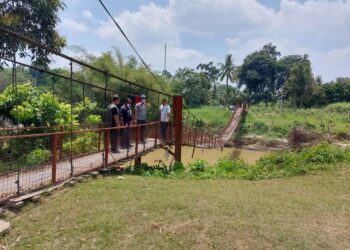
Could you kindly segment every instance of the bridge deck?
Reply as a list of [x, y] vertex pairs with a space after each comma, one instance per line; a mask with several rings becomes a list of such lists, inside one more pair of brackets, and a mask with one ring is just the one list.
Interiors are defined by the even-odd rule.
[[[50, 163], [39, 167], [28, 167], [26, 170], [19, 173], [20, 192], [24, 192], [42, 187], [51, 184], [52, 176], [52, 167]], [[99, 168], [103, 166], [103, 151], [73, 158], [73, 175], [77, 175]], [[17, 192], [17, 186], [18, 172], [0, 176], [0, 200], [6, 199], [7, 197], [15, 195]], [[57, 181], [65, 180], [71, 176], [71, 166], [70, 159], [57, 161]], [[120, 153], [112, 154], [111, 152], [108, 158], [108, 164], [112, 164], [124, 160], [129, 159], [136, 156], [135, 151], [135, 147], [132, 147], [129, 151], [125, 149], [120, 149]], [[138, 154], [141, 154], [155, 148], [155, 143], [154, 139], [146, 139], [146, 144], [138, 144]]]
[[[20, 186], [20, 193], [23, 193], [44, 187], [50, 185], [52, 182], [52, 162], [38, 166], [21, 166], [19, 173], [17, 171], [0, 175], [0, 201], [5, 200], [17, 194], [18, 188], [17, 182]], [[57, 168], [56, 179], [58, 182], [68, 179], [72, 176], [75, 176], [96, 169], [101, 168], [104, 164], [103, 151], [87, 153], [84, 155], [76, 156], [72, 158], [72, 165], [69, 157], [63, 160], [57, 161]], [[192, 133], [183, 135], [183, 144], [193, 145], [197, 147], [212, 147], [222, 145], [229, 140], [237, 129], [244, 110], [241, 108], [237, 108], [236, 112], [227, 125], [220, 134], [221, 139], [221, 143], [215, 144], [209, 139], [203, 141]], [[124, 149], [120, 149], [121, 152], [116, 154], [109, 154], [108, 160], [108, 164], [111, 164], [132, 158], [139, 154], [145, 153], [155, 148], [155, 138], [147, 138], [145, 144], [139, 144], [137, 155], [135, 152], [135, 146], [128, 150]], [[157, 140], [157, 146], [160, 146], [160, 140]], [[187, 129], [182, 132], [186, 133]]]
[[222, 130], [221, 135], [224, 142], [227, 142], [237, 130], [239, 128], [239, 124], [243, 114], [244, 110], [242, 107], [238, 107], [235, 112], [234, 116], [231, 119], [227, 126]]

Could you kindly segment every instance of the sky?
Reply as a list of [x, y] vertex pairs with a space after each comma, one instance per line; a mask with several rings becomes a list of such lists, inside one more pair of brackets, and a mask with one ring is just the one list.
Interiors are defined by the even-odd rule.
[[[140, 0], [102, 0], [140, 53], [144, 60], [156, 71], [162, 71], [164, 67], [164, 44], [167, 43], [167, 70], [173, 73], [180, 67], [195, 67], [200, 63], [217, 62], [223, 62], [225, 57], [229, 53], [233, 55], [235, 65], [240, 65], [247, 55], [262, 48], [265, 44], [272, 42], [284, 56], [292, 54], [309, 55], [315, 76], [321, 75], [324, 82], [333, 80], [337, 77], [350, 77], [350, 0], [171, 0], [156, 0], [152, 1]], [[98, 0], [64, 0], [66, 7], [59, 15], [61, 22], [58, 27], [59, 33], [66, 37], [69, 46], [80, 46], [84, 48], [90, 53], [98, 55], [115, 47], [119, 48], [123, 55], [135, 55], [117, 28], [107, 15]], [[73, 51], [66, 48], [65, 53], [72, 55]]]

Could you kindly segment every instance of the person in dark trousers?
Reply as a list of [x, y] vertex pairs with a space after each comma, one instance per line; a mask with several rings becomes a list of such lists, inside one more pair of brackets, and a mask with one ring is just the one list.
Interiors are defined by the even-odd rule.
[[120, 111], [122, 119], [122, 125], [127, 128], [124, 128], [123, 131], [123, 136], [121, 144], [123, 148], [129, 148], [131, 147], [130, 140], [130, 127], [132, 119], [132, 112], [131, 108], [132, 100], [130, 97], [128, 97], [125, 102], [123, 106], [121, 107]]
[[118, 95], [114, 95], [112, 99], [112, 103], [108, 106], [110, 119], [110, 128], [111, 126], [110, 136], [111, 152], [114, 153], [118, 153], [120, 152], [117, 147], [118, 143], [118, 130], [112, 128], [115, 128], [116, 128], [120, 126], [119, 110], [117, 106], [120, 102], [120, 99]]
[[[135, 117], [137, 120], [137, 125], [142, 125], [146, 124], [147, 116], [147, 108], [146, 97], [145, 95], [141, 95], [141, 101], [136, 104], [135, 107]], [[143, 144], [145, 144], [145, 132], [146, 128], [145, 126], [141, 126], [140, 129], [140, 142]]]
[[168, 126], [170, 118], [170, 107], [167, 103], [167, 101], [166, 99], [162, 99], [162, 103], [159, 108], [160, 112], [161, 131], [161, 135], [162, 137], [163, 143], [165, 143], [167, 139], [167, 134]]

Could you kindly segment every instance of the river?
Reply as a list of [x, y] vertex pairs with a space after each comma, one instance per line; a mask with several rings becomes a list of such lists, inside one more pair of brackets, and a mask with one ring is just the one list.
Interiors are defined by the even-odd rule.
[[[254, 164], [257, 160], [264, 156], [268, 154], [268, 152], [260, 151], [255, 151], [242, 149], [230, 148], [223, 148], [223, 150], [219, 149], [206, 149], [196, 148], [193, 155], [193, 147], [183, 146], [182, 149], [182, 162], [186, 165], [196, 160], [204, 160], [212, 164], [216, 163], [218, 159], [228, 156], [232, 159], [241, 159], [250, 164]], [[142, 162], [149, 165], [153, 165], [159, 163], [160, 158], [165, 164], [169, 165], [173, 159], [173, 156], [165, 151], [164, 149], [158, 149], [142, 157]]]

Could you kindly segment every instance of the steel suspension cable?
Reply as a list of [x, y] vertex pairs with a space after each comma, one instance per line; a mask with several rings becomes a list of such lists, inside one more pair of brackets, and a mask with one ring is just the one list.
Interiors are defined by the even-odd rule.
[[112, 15], [108, 9], [102, 1], [103, 0], [99, 0], [100, 3], [106, 12], [117, 27], [129, 44], [142, 63], [151, 74], [153, 77], [159, 84], [163, 91], [167, 91], [164, 88], [160, 83], [158, 79], [155, 75], [150, 69], [149, 67], [145, 62], [135, 47], [127, 36], [123, 29], [121, 27]]

